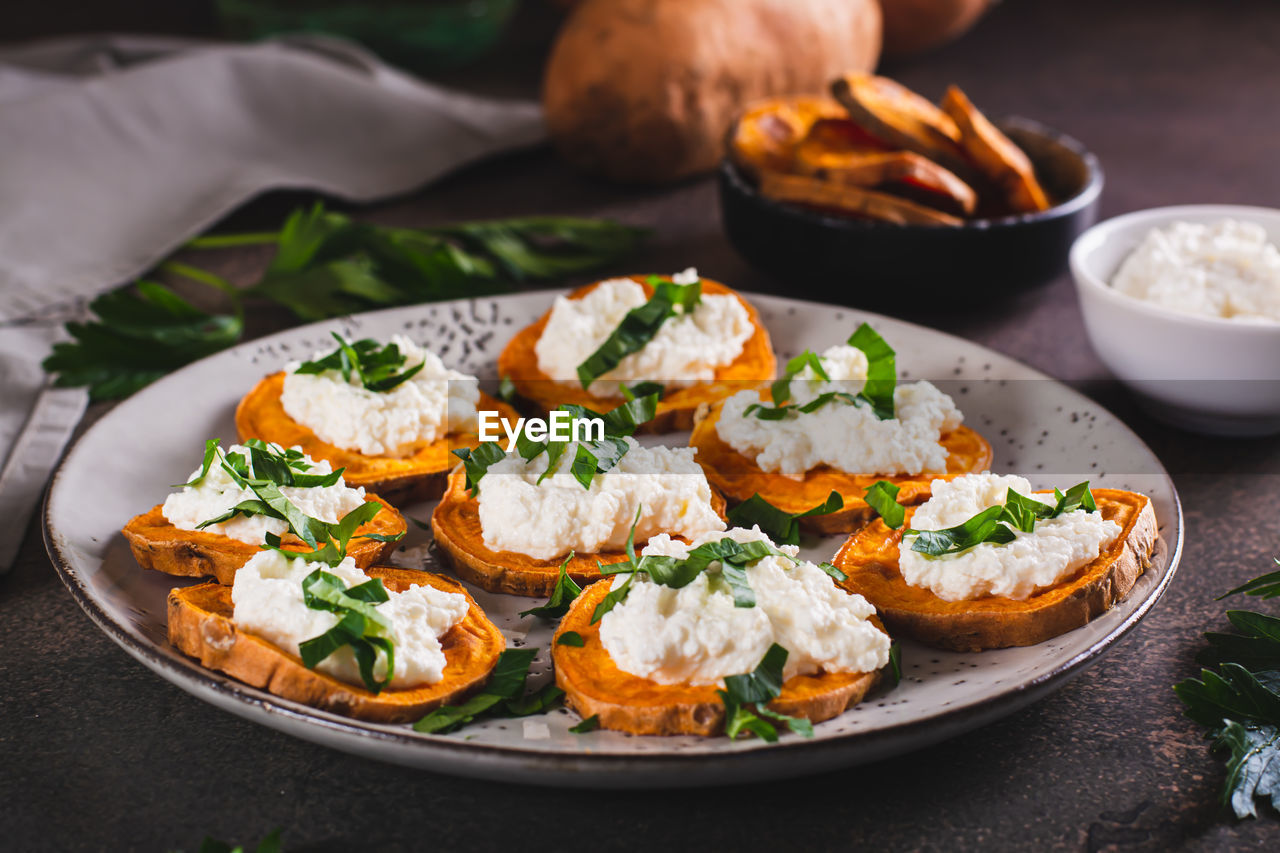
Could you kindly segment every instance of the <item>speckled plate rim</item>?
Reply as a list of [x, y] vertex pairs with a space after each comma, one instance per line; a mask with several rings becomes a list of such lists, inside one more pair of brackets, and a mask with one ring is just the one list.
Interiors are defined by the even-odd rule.
[[[1184, 523], [1180, 497], [1162, 465], [1159, 474], [1167, 479], [1176, 517], [1169, 520], [1172, 536], [1159, 540], [1169, 550], [1163, 574], [1128, 616], [1087, 648], [1037, 676], [1021, 680], [982, 699], [877, 730], [849, 733], [816, 742], [792, 737], [771, 745], [706, 753], [643, 753], [604, 749], [592, 753], [574, 754], [527, 747], [478, 743], [383, 729], [276, 697], [246, 685], [184, 657], [170, 657], [129, 633], [106, 613], [62, 551], [51, 517], [51, 500], [67, 461], [92, 427], [67, 451], [44, 496], [41, 527], [46, 549], [60, 579], [93, 622], [132, 657], [175, 686], [215, 706], [293, 736], [361, 756], [447, 774], [509, 782], [609, 788], [686, 787], [717, 783], [742, 783], [799, 776], [864, 763], [929, 746], [1015, 712], [1081, 674], [1135, 627], [1164, 593], [1177, 570], [1182, 552]], [[1001, 360], [1017, 360], [947, 333], [864, 311], [854, 311], [874, 324], [879, 319], [987, 352]], [[752, 300], [781, 309], [850, 311], [846, 306], [753, 294]], [[1054, 383], [1063, 394], [1109, 415], [1106, 409], [1064, 384], [1021, 364], [1022, 369]], [[309, 327], [299, 327], [238, 346], [259, 346]], [[1150, 452], [1143, 441], [1117, 418], [1114, 427], [1125, 431], [1129, 439]], [[441, 308], [473, 306], [478, 300], [466, 299], [434, 304]], [[398, 308], [352, 316], [374, 318], [407, 310]], [[565, 291], [544, 291], [507, 298], [550, 297]], [[334, 321], [311, 324], [318, 329]]]

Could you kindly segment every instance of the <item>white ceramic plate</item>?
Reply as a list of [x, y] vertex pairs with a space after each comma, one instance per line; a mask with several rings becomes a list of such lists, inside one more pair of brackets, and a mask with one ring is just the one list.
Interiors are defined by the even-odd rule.
[[[1161, 594], [1174, 572], [1181, 549], [1182, 517], [1173, 483], [1150, 450], [1116, 418], [1073, 390], [997, 353], [957, 338], [892, 319], [833, 306], [754, 296], [781, 358], [843, 341], [862, 319], [870, 322], [895, 346], [902, 375], [933, 380], [956, 398], [969, 424], [987, 436], [995, 450], [994, 471], [1024, 473], [1036, 487], [1068, 486], [1086, 478], [1096, 485], [1134, 489], [1152, 497], [1161, 529], [1155, 561], [1125, 601], [1087, 626], [1032, 647], [960, 655], [903, 643], [904, 681], [895, 689], [880, 688], [854, 709], [817, 727], [812, 741], [788, 733], [774, 746], [753, 739], [636, 737], [603, 730], [580, 736], [567, 731], [578, 719], [566, 709], [526, 719], [486, 721], [449, 735], [418, 735], [409, 726], [362, 723], [283, 700], [208, 670], [170, 648], [165, 637], [165, 598], [176, 579], [138, 568], [118, 530], [130, 517], [153, 506], [197, 464], [205, 437], [234, 440], [233, 410], [242, 393], [286, 361], [327, 345], [330, 330], [380, 338], [402, 331], [434, 348], [449, 364], [484, 377], [494, 377], [496, 355], [511, 336], [547, 308], [552, 292], [394, 309], [303, 327], [234, 348], [183, 369], [129, 398], [96, 423], [69, 452], [51, 487], [44, 513], [48, 552], [67, 586], [92, 619], [130, 654], [162, 677], [207, 702], [293, 735], [361, 755], [442, 772], [514, 781], [597, 786], [695, 785], [784, 777], [869, 761], [931, 744], [1001, 717], [1056, 689], [1095, 660], [1136, 624]], [[472, 591], [512, 644], [542, 648], [530, 684], [549, 680], [550, 625], [516, 615], [535, 600]], [[421, 531], [411, 533], [396, 562], [446, 572]], [[829, 560], [842, 537], [807, 541], [804, 556]], [[405, 508], [415, 518], [429, 518], [429, 504]], [[687, 437], [676, 433], [665, 440], [682, 444]]]

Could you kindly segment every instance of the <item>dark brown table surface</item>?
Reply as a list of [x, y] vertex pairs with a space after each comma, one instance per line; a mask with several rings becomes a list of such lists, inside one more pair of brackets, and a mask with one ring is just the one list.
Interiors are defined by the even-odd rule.
[[[1177, 847], [1280, 849], [1280, 825], [1274, 815], [1238, 823], [1218, 802], [1224, 767], [1181, 713], [1169, 685], [1193, 672], [1200, 631], [1226, 625], [1215, 594], [1268, 569], [1280, 545], [1280, 440], [1218, 440], [1181, 433], [1149, 420], [1110, 379], [1086, 342], [1071, 283], [1065, 275], [1048, 286], [970, 313], [906, 316], [998, 349], [1077, 386], [1121, 415], [1158, 453], [1180, 489], [1188, 530], [1181, 568], [1163, 600], [1136, 630], [1098, 665], [1052, 696], [1000, 722], [922, 752], [823, 776], [703, 791], [613, 793], [531, 788], [448, 778], [351, 757], [259, 727], [200, 702], [143, 669], [95, 628], [55, 578], [35, 522], [28, 528], [16, 568], [0, 585], [0, 846], [9, 849], [194, 849], [204, 835], [252, 842], [279, 825], [290, 849], [341, 849], [742, 848], [1030, 849], [1061, 848], [1162, 850]], [[1083, 139], [1100, 157], [1107, 175], [1102, 215], [1186, 201], [1276, 205], [1280, 197], [1280, 7], [1271, 0], [1255, 2], [1013, 2], [1004, 3], [966, 39], [924, 58], [887, 67], [900, 80], [933, 96], [954, 80], [991, 112], [1028, 115]], [[670, 270], [690, 265], [746, 290], [784, 292], [788, 285], [761, 277], [737, 258], [720, 233], [713, 184], [704, 179], [665, 189], [626, 190], [579, 178], [544, 149], [477, 166], [409, 198], [356, 213], [376, 221], [410, 225], [450, 219], [554, 212], [613, 217], [657, 229], [643, 269]], [[516, 32], [501, 61], [448, 76], [449, 81], [486, 91], [531, 95], [550, 23], [535, 13]], [[274, 197], [250, 205], [228, 225], [271, 225], [298, 197]], [[265, 262], [261, 252], [222, 255], [220, 271], [247, 283]], [[280, 328], [284, 316], [257, 317], [254, 335]]]

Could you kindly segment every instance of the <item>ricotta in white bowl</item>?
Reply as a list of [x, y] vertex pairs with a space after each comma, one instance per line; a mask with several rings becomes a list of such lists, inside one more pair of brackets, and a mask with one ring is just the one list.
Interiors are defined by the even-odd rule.
[[[926, 588], [945, 601], [973, 600], [987, 595], [1022, 600], [1069, 577], [1093, 560], [1120, 535], [1122, 528], [1116, 522], [1104, 519], [1101, 513], [1077, 509], [1054, 518], [1037, 520], [1031, 533], [1015, 529], [1013, 541], [1003, 544], [985, 542], [957, 554], [930, 556], [911, 550], [915, 536], [904, 536], [900, 550], [899, 569], [907, 585]], [[958, 526], [985, 509], [1006, 503], [1008, 489], [1052, 506], [1053, 496], [1032, 494], [1030, 483], [1020, 475], [967, 474], [949, 481], [933, 480], [930, 499], [916, 509], [909, 526], [917, 530], [937, 530]]]
[[[478, 512], [485, 546], [495, 551], [509, 551], [544, 560], [565, 556], [572, 550], [580, 554], [623, 549], [634, 521], [637, 542], [662, 532], [691, 537], [726, 527], [713, 508], [711, 490], [692, 448], [643, 447], [627, 436], [628, 450], [613, 469], [595, 475], [587, 489], [570, 472], [577, 446], [571, 442], [557, 461], [555, 472], [539, 483], [547, 467], [547, 454], [541, 454], [528, 463], [515, 453], [490, 466], [478, 485]], [[643, 508], [637, 523], [636, 509]]]
[[[757, 391], [740, 391], [726, 400], [715, 426], [719, 437], [738, 452], [752, 459], [763, 470], [801, 479], [807, 471], [824, 464], [848, 473], [893, 476], [945, 471], [948, 452], [939, 442], [942, 435], [960, 426], [964, 417], [951, 398], [927, 381], [899, 384], [894, 393], [895, 417], [880, 421], [870, 406], [856, 405], [837, 399], [809, 413], [798, 412], [779, 420], [762, 420], [746, 410], [761, 402]], [[846, 343], [826, 349], [819, 358], [830, 381], [824, 381], [807, 365], [791, 382], [791, 403], [802, 406], [831, 391], [857, 395], [864, 385], [868, 364], [862, 351]]]
[[[248, 489], [241, 488], [215, 459], [205, 477], [196, 486], [184, 486], [181, 491], [170, 494], [162, 504], [162, 514], [174, 527], [184, 530], [197, 530], [202, 522], [221, 515], [243, 501], [258, 500], [257, 495]], [[328, 523], [334, 523], [366, 502], [364, 488], [350, 488], [341, 477], [330, 487], [309, 487], [281, 486], [280, 492], [304, 514]], [[238, 515], [232, 519], [202, 528], [206, 532], [220, 534], [253, 545], [263, 544], [267, 533], [283, 536], [290, 530], [286, 520], [259, 515]], [[309, 465], [306, 474], [322, 475], [332, 473], [332, 467], [328, 462], [314, 460], [304, 455], [302, 460]], [[233, 445], [226, 452], [243, 454], [252, 469], [251, 454], [244, 445]], [[197, 468], [187, 480], [192, 480], [200, 474], [201, 468]]]
[[[617, 366], [592, 382], [587, 390], [599, 396], [617, 396], [619, 382], [651, 381], [669, 383], [681, 380], [707, 381], [714, 378], [716, 368], [733, 363], [754, 332], [748, 311], [734, 294], [703, 294], [692, 312], [669, 317], [642, 349], [624, 357]], [[644, 304], [648, 299], [641, 284], [627, 278], [605, 280], [579, 300], [558, 296], [534, 349], [539, 369], [553, 380], [579, 384], [577, 368], [612, 335], [629, 311]], [[690, 269], [671, 277], [676, 284], [690, 284], [698, 280], [696, 270]]]
[[1258, 223], [1229, 219], [1203, 223], [1179, 221], [1149, 230], [1137, 248], [1122, 262], [1111, 282], [1116, 291], [1181, 313], [1246, 321], [1280, 322], [1280, 249], [1268, 240], [1267, 231]]
[[[305, 606], [301, 581], [318, 568], [338, 577], [350, 588], [371, 579], [348, 557], [335, 566], [298, 559], [289, 559], [275, 551], [261, 551], [248, 561], [236, 574], [232, 589], [233, 620], [239, 629], [259, 637], [293, 655], [299, 655], [299, 643], [325, 633], [340, 621], [338, 614]], [[388, 601], [374, 605], [389, 624], [388, 638], [393, 642], [395, 667], [390, 687], [399, 690], [441, 681], [447, 661], [439, 639], [465, 617], [469, 606], [465, 596], [424, 584], [399, 592], [388, 590]], [[363, 685], [351, 647], [343, 646], [318, 664], [315, 669], [355, 685]], [[386, 679], [386, 658], [380, 654], [374, 667], [373, 677], [380, 682]]]
[[[291, 418], [314, 432], [322, 440], [337, 447], [371, 456], [404, 457], [452, 432], [475, 432], [479, 389], [476, 377], [446, 367], [439, 357], [400, 334], [390, 338], [405, 358], [403, 371], [422, 363], [422, 370], [388, 391], [368, 391], [354, 372], [347, 381], [338, 370], [326, 370], [317, 374], [297, 374], [301, 361], [287, 364], [280, 404]], [[331, 351], [315, 353], [316, 361], [328, 355]]]
[[[736, 607], [732, 593], [715, 564], [679, 590], [654, 583], [644, 573], [636, 576], [625, 599], [600, 619], [600, 640], [619, 670], [664, 684], [720, 685], [725, 676], [752, 672], [774, 642], [788, 649], [783, 678], [820, 672], [873, 672], [887, 664], [891, 639], [870, 621], [876, 609], [860, 595], [847, 593], [815, 564], [794, 560], [799, 548], [785, 544], [777, 549], [787, 556], [767, 556], [747, 567], [746, 577], [756, 597], [755, 607]], [[770, 541], [759, 529], [734, 528], [722, 533], [703, 534], [686, 544], [663, 534], [650, 539], [642, 554], [684, 557], [696, 546], [728, 537], [738, 542]], [[626, 582], [626, 575], [617, 575], [613, 589]]]

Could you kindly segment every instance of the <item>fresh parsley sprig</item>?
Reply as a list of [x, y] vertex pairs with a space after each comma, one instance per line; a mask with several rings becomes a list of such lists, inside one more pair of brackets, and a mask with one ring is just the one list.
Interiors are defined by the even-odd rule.
[[[394, 677], [395, 661], [394, 644], [389, 637], [390, 625], [375, 605], [389, 601], [389, 595], [381, 580], [376, 578], [348, 588], [341, 578], [317, 568], [302, 580], [303, 601], [309, 609], [333, 612], [340, 620], [325, 633], [299, 643], [299, 653], [304, 665], [311, 669], [345, 646], [350, 646], [357, 663], [361, 678], [368, 690], [376, 694], [390, 684]], [[373, 674], [380, 653], [385, 662], [385, 678], [380, 681]]]
[[576, 370], [583, 389], [588, 388], [594, 380], [617, 367], [625, 357], [644, 348], [668, 319], [678, 314], [687, 314], [693, 311], [701, 300], [701, 280], [686, 284], [677, 284], [657, 276], [649, 276], [647, 282], [653, 289], [653, 295], [642, 305], [629, 311], [614, 331]]
[[[583, 488], [590, 488], [595, 475], [613, 469], [630, 448], [624, 438], [633, 434], [639, 426], [653, 418], [657, 410], [658, 394], [654, 394], [632, 399], [605, 413], [570, 404], [559, 407], [558, 411], [568, 412], [574, 420], [590, 419], [601, 420], [603, 437], [598, 440], [577, 441], [570, 471]], [[472, 497], [476, 494], [479, 483], [490, 467], [505, 458], [507, 454], [497, 442], [485, 442], [472, 449], [462, 448], [452, 451], [463, 463], [467, 487]], [[541, 441], [531, 439], [522, 431], [516, 438], [516, 452], [528, 463], [545, 453], [548, 461], [546, 469], [538, 480], [538, 484], [557, 471], [557, 463], [572, 442], [548, 439]]]
[[339, 371], [345, 381], [350, 382], [353, 374], [365, 389], [375, 392], [387, 392], [410, 379], [423, 369], [425, 361], [404, 369], [407, 358], [395, 343], [381, 344], [373, 339], [362, 339], [351, 343], [334, 331], [332, 335], [338, 343], [338, 348], [322, 358], [302, 363], [295, 372], [304, 375], [314, 375], [330, 370]]
[[230, 302], [230, 311], [221, 314], [201, 311], [166, 287], [148, 280], [98, 297], [88, 306], [96, 318], [90, 322], [66, 324], [73, 341], [56, 344], [43, 365], [61, 387], [88, 386], [92, 400], [122, 398], [177, 368], [235, 344], [243, 336], [245, 300], [264, 300], [282, 305], [302, 320], [312, 321], [375, 308], [481, 295], [506, 290], [515, 282], [561, 278], [618, 260], [636, 249], [649, 232], [609, 221], [562, 217], [533, 217], [447, 225], [418, 229], [388, 228], [358, 222], [318, 205], [293, 211], [278, 232], [210, 235], [189, 241], [184, 250], [213, 250], [246, 245], [275, 245], [276, 254], [258, 281], [243, 290], [205, 270], [170, 260], [156, 269], [220, 290]]
[[750, 731], [766, 742], [773, 743], [779, 738], [776, 723], [784, 723], [794, 732], [806, 738], [813, 737], [813, 724], [805, 718], [788, 716], [769, 709], [766, 704], [780, 695], [783, 682], [783, 672], [789, 652], [780, 645], [774, 642], [766, 652], [760, 663], [752, 673], [724, 677], [725, 690], [716, 690], [726, 709], [725, 733], [733, 741], [743, 731]]
[[[1239, 818], [1257, 816], [1256, 800], [1269, 800], [1273, 808], [1280, 812], [1280, 618], [1255, 611], [1229, 610], [1226, 614], [1236, 633], [1209, 632], [1204, 635], [1209, 644], [1196, 658], [1204, 666], [1198, 679], [1188, 678], [1174, 686], [1174, 691], [1185, 707], [1184, 714], [1205, 729], [1213, 750], [1227, 752], [1227, 775], [1221, 796]], [[1233, 589], [1224, 596], [1241, 593], [1270, 598], [1268, 592], [1280, 573], [1270, 573]]]
[[519, 717], [543, 712], [555, 708], [565, 694], [552, 683], [529, 695], [524, 695], [529, 668], [540, 649], [526, 647], [505, 650], [499, 657], [485, 689], [459, 705], [444, 706], [429, 713], [413, 725], [415, 732], [444, 734], [453, 731], [475, 720], [486, 717]]
[[862, 351], [868, 360], [867, 376], [861, 391], [856, 394], [836, 391], [823, 393], [802, 406], [785, 402], [791, 398], [791, 382], [806, 368], [810, 368], [822, 381], [830, 381], [820, 357], [809, 349], [788, 361], [783, 376], [773, 382], [770, 387], [770, 394], [774, 405], [752, 404], [744, 410], [743, 417], [753, 415], [762, 420], [781, 420], [800, 414], [811, 413], [832, 402], [869, 406], [878, 419], [887, 420], [895, 417], [894, 397], [897, 380], [895, 350], [870, 326], [863, 322], [847, 340], [847, 344]]
[[757, 493], [728, 511], [728, 520], [731, 526], [749, 529], [755, 525], [773, 541], [779, 544], [798, 545], [800, 540], [800, 519], [820, 515], [828, 515], [843, 508], [843, 497], [833, 489], [824, 502], [800, 513], [789, 513], [774, 506]]
[[[1007, 544], [1016, 538], [1015, 531], [1032, 532], [1037, 521], [1059, 517], [1065, 513], [1081, 509], [1091, 513], [1098, 510], [1087, 480], [1072, 487], [1065, 493], [1055, 488], [1055, 505], [1049, 505], [1008, 488], [1005, 503], [988, 507], [956, 526], [938, 530], [907, 529], [903, 531], [902, 538], [913, 537], [910, 550], [932, 557], [961, 553], [982, 543]], [[895, 500], [901, 488], [882, 479], [866, 489], [866, 501], [891, 529], [900, 529], [904, 522], [905, 508]]]

